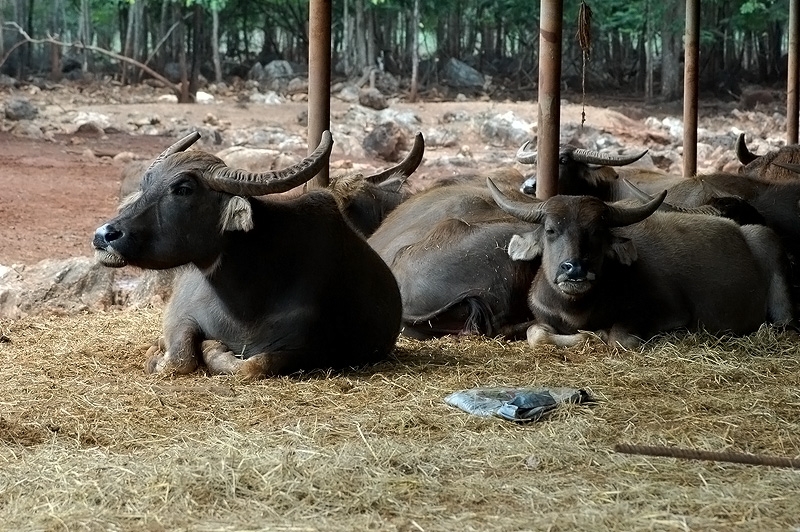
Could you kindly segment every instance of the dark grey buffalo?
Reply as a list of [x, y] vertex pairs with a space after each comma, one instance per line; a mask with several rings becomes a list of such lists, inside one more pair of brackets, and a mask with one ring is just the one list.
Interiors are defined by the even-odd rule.
[[528, 252], [523, 258], [541, 257], [541, 265], [530, 287], [529, 304], [536, 322], [527, 332], [530, 344], [548, 343], [571, 345], [585, 340], [586, 335], [579, 331], [597, 331], [611, 343], [633, 347], [659, 333], [676, 329], [705, 330], [715, 334], [723, 333], [744, 334], [755, 330], [766, 321], [783, 324], [793, 320], [792, 305], [788, 293], [785, 259], [778, 239], [770, 229], [757, 225], [740, 226], [728, 219], [695, 214], [655, 212], [665, 197], [665, 192], [647, 204], [634, 207], [606, 203], [592, 196], [556, 196], [544, 202], [533, 199], [523, 201], [507, 199], [489, 180], [492, 195], [504, 211], [536, 226], [535, 230], [516, 238], [526, 240]]
[[[615, 201], [634, 197], [630, 189], [624, 184], [624, 179], [629, 181], [648, 193], [657, 193], [679, 182], [683, 178], [655, 170], [627, 166], [637, 161], [646, 154], [647, 150], [628, 156], [615, 155], [568, 145], [562, 145], [559, 152], [557, 187], [558, 194], [571, 195], [590, 195], [606, 201]], [[517, 161], [523, 164], [535, 164], [537, 160], [537, 151], [531, 149], [528, 142], [517, 151]], [[525, 193], [535, 197], [537, 177], [530, 177], [524, 183], [521, 190]]]
[[290, 373], [299, 370], [346, 367], [381, 360], [392, 349], [400, 329], [401, 303], [396, 281], [382, 260], [350, 226], [328, 190], [312, 191], [292, 200], [276, 201], [255, 196], [284, 192], [309, 180], [326, 164], [333, 142], [326, 131], [318, 148], [308, 158], [289, 168], [275, 172], [251, 173], [230, 168], [212, 154], [184, 150], [200, 137], [196, 132], [166, 150], [144, 175], [139, 191], [125, 200], [118, 215], [96, 231], [93, 242], [99, 262], [114, 268], [128, 264], [152, 270], [189, 265], [178, 279], [165, 313], [162, 340], [150, 350], [147, 372], [192, 373], [203, 360], [211, 373], [240, 374], [250, 378]]
[[505, 213], [497, 207], [485, 186], [452, 184], [444, 186], [436, 186], [413, 196], [393, 211], [369, 239], [369, 243], [389, 265], [399, 284], [403, 303], [403, 335], [426, 338], [452, 334], [477, 334], [514, 336], [520, 330], [524, 333], [531, 318], [525, 296], [536, 266], [510, 259], [507, 250], [508, 242], [514, 234], [528, 230], [530, 225]]
[[372, 175], [348, 174], [331, 178], [329, 188], [346, 218], [363, 236], [369, 237], [398, 205], [410, 197], [411, 193], [405, 185], [408, 178], [417, 168], [422, 160], [424, 152], [424, 140], [421, 133], [417, 133], [414, 144], [404, 159], [395, 166]]

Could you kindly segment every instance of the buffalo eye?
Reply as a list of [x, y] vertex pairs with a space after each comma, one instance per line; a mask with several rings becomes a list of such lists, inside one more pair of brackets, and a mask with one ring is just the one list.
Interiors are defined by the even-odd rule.
[[172, 185], [171, 189], [171, 193], [178, 196], [187, 196], [191, 195], [194, 191], [194, 185], [192, 179], [186, 178], [178, 181]]

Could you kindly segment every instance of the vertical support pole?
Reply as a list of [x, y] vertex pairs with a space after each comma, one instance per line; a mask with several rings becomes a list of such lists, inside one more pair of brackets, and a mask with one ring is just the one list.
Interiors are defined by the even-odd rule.
[[798, 56], [800, 53], [800, 37], [798, 33], [800, 29], [800, 0], [790, 0], [789, 17], [788, 64], [787, 93], [787, 134], [786, 138], [787, 144], [798, 144], [798, 139]]
[[697, 169], [697, 137], [698, 115], [698, 85], [699, 41], [699, 0], [686, 0], [685, 40], [684, 44], [685, 52], [684, 87], [684, 114], [683, 163], [683, 177], [695, 176]]
[[[310, 153], [317, 147], [324, 131], [330, 129], [330, 78], [331, 56], [331, 30], [332, 0], [310, 0], [309, 9], [309, 78], [308, 101], [308, 152]], [[323, 188], [329, 185], [329, 168], [327, 164], [312, 181], [311, 186], [315, 188]]]
[[563, 0], [541, 0], [541, 7], [539, 61], [537, 174], [536, 197], [542, 199], [546, 199], [558, 193], [558, 165], [560, 134], [560, 90], [561, 68]]

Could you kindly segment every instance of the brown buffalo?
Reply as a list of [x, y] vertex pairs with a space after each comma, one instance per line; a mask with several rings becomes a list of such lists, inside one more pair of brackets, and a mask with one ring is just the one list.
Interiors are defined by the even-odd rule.
[[631, 347], [660, 333], [677, 329], [706, 330], [715, 334], [727, 333], [742, 334], [754, 331], [764, 322], [787, 323], [794, 319], [788, 289], [785, 260], [779, 241], [771, 229], [756, 225], [740, 226], [727, 219], [695, 214], [656, 212], [666, 193], [645, 205], [634, 207], [607, 203], [589, 196], [556, 196], [544, 202], [532, 199], [524, 201], [507, 199], [489, 180], [491, 194], [504, 211], [536, 226], [535, 230], [516, 238], [527, 241], [529, 251], [523, 258], [541, 257], [541, 265], [530, 287], [528, 301], [536, 322], [528, 331], [528, 342], [572, 345], [587, 338], [581, 331], [597, 331], [610, 342]]
[[[520, 327], [523, 332], [532, 317], [524, 299], [537, 265], [521, 261], [512, 261], [508, 254], [508, 242], [514, 234], [530, 230], [530, 225], [502, 212], [493, 201], [486, 188], [460, 184], [445, 185], [437, 186], [415, 195], [392, 212], [368, 241], [390, 267], [399, 284], [403, 306], [403, 335], [424, 338], [453, 334], [477, 334], [514, 336]], [[513, 188], [507, 193], [515, 194]]]

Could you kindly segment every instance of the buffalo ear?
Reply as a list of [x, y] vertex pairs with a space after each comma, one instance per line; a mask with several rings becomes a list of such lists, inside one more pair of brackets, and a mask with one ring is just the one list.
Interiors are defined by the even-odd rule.
[[532, 260], [542, 254], [541, 240], [543, 228], [539, 227], [533, 231], [525, 233], [521, 235], [514, 234], [508, 244], [508, 255], [512, 260], [523, 261]]
[[584, 171], [584, 180], [591, 184], [593, 186], [598, 186], [603, 183], [609, 183], [618, 179], [618, 174], [611, 166], [602, 166], [598, 167], [590, 167]]
[[608, 252], [609, 256], [624, 265], [630, 265], [637, 260], [638, 256], [634, 243], [631, 239], [617, 236], [612, 236], [612, 242]]
[[227, 203], [223, 211], [221, 222], [221, 227], [222, 231], [250, 231], [253, 227], [252, 208], [250, 203], [246, 198], [239, 196], [233, 196]]

